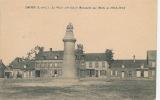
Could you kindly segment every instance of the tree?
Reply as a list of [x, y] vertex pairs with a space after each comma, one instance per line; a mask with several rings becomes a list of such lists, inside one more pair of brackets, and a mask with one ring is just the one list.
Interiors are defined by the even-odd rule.
[[27, 54], [27, 60], [31, 60], [32, 56], [32, 54], [33, 53], [29, 52]]
[[107, 80], [110, 81], [110, 74], [111, 64], [113, 63], [114, 59], [113, 58], [113, 54], [114, 54], [111, 49], [106, 49], [105, 53], [106, 55], [106, 60], [108, 64], [107, 75]]
[[25, 60], [30, 60], [35, 59], [36, 54], [38, 54], [38, 53], [43, 51], [44, 49], [44, 47], [41, 47], [37, 45], [36, 47], [31, 50], [31, 51], [27, 53], [27, 57], [25, 57]]
[[83, 45], [81, 44], [77, 44], [76, 54], [77, 64], [77, 69], [78, 73], [77, 74], [80, 78], [80, 71], [81, 61], [81, 57], [84, 51], [83, 50]]

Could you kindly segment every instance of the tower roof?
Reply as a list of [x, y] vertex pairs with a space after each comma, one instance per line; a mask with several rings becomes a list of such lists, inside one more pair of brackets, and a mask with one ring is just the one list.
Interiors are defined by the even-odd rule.
[[73, 30], [73, 26], [70, 22], [67, 26], [67, 28], [65, 36], [63, 39], [64, 43], [66, 41], [76, 41], [76, 38], [74, 37]]

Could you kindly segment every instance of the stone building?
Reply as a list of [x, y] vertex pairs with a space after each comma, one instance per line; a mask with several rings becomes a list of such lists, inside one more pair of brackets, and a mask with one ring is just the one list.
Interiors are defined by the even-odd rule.
[[106, 60], [105, 53], [84, 53], [83, 55], [85, 56], [81, 59], [80, 72], [80, 77], [97, 77], [101, 78], [99, 77], [103, 78], [101, 77], [106, 78], [107, 76], [107, 74], [108, 64]]
[[5, 76], [8, 78], [33, 78], [35, 75], [35, 61], [33, 60], [27, 61], [21, 58], [18, 57], [16, 58], [9, 64], [8, 68], [6, 68], [5, 72]]
[[65, 52], [61, 51], [52, 51], [51, 47], [50, 50], [51, 51], [43, 51], [39, 52], [36, 56], [35, 67], [35, 77], [58, 77], [62, 75], [62, 69], [63, 57], [63, 53]]
[[[105, 53], [84, 53], [81, 59], [82, 60], [78, 60], [77, 56], [75, 56], [76, 64], [75, 66], [74, 66], [77, 72], [77, 77], [106, 77], [107, 67], [107, 61], [105, 59]], [[62, 76], [63, 58], [63, 51], [42, 51], [44, 52], [40, 52], [37, 54], [35, 68], [35, 77], [57, 77]], [[80, 68], [78, 69], [79, 64], [80, 64]]]
[[147, 64], [146, 60], [142, 60], [136, 59], [138, 60], [131, 60], [133, 59], [129, 60], [128, 59], [126, 60], [116, 60], [112, 63], [111, 68], [111, 76], [112, 78], [125, 79], [129, 79], [142, 78], [146, 78], [150, 77], [148, 75], [148, 71]]
[[147, 53], [147, 63], [149, 70], [149, 77], [153, 79], [156, 79], [156, 50], [148, 50]]

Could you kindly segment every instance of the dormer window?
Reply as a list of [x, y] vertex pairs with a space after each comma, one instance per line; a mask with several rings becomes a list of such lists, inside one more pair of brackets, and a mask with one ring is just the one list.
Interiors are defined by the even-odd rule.
[[84, 62], [82, 62], [81, 65], [84, 66]]
[[13, 68], [13, 66], [12, 64], [10, 68]]
[[46, 55], [44, 55], [43, 58], [46, 59]]
[[25, 64], [24, 66], [25, 70], [27, 66]]
[[100, 60], [100, 56], [98, 54], [96, 60]]
[[141, 69], [145, 68], [144, 67], [144, 65], [141, 65]]
[[55, 59], [58, 59], [58, 56], [56, 54]]
[[126, 66], [122, 65], [122, 69], [123, 68]]

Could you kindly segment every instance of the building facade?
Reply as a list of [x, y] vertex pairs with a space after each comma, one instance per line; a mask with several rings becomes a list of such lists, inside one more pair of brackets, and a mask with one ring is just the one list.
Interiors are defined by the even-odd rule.
[[5, 76], [8, 78], [34, 78], [35, 74], [35, 61], [33, 60], [28, 61], [18, 57], [16, 58], [9, 64], [8, 68], [6, 68], [5, 72]]
[[81, 59], [80, 64], [81, 62], [80, 69], [80, 77], [84, 77], [82, 78], [89, 77], [97, 77], [106, 78], [107, 76], [108, 63], [107, 62], [105, 57], [105, 53], [84, 53], [86, 54], [82, 54], [85, 56]]
[[149, 73], [148, 69], [149, 70], [147, 67], [147, 62], [146, 60], [142, 60], [136, 59], [138, 60], [133, 59], [135, 60], [116, 60], [112, 63], [111, 68], [111, 77], [121, 79], [133, 79], [138, 78], [136, 79], [141, 78], [149, 78], [148, 71]]
[[62, 72], [63, 56], [63, 51], [52, 51], [52, 49], [49, 50], [51, 51], [43, 51], [39, 52], [36, 56], [35, 67], [35, 77], [57, 77], [62, 76]]
[[149, 74], [150, 78], [155, 79], [156, 79], [156, 63], [157, 65], [156, 60], [156, 53], [157, 55], [156, 50], [148, 50], [147, 53], [147, 63], [149, 70]]

